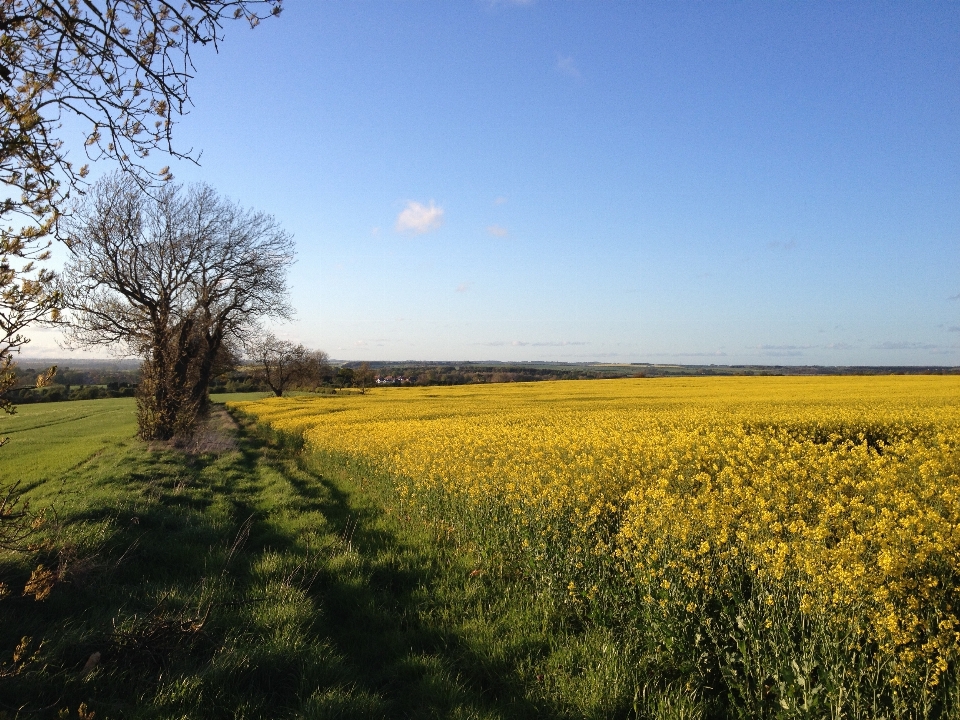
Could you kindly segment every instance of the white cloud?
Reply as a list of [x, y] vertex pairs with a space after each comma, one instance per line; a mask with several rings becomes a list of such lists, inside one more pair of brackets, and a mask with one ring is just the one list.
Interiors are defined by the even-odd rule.
[[499, 225], [494, 224], [487, 227], [487, 232], [492, 235], [496, 237], [506, 237], [509, 233], [507, 229]]
[[590, 345], [590, 343], [583, 341], [562, 341], [558, 342], [537, 342], [529, 343], [533, 346], [540, 347], [555, 347], [578, 346]]
[[897, 342], [887, 341], [872, 346], [872, 349], [889, 350], [934, 350], [938, 349], [938, 345], [919, 342]]
[[581, 76], [580, 70], [578, 69], [572, 56], [566, 56], [558, 55], [558, 58], [556, 67], [560, 72], [573, 78], [580, 78]]
[[783, 345], [761, 344], [756, 346], [757, 349], [764, 351], [787, 352], [792, 352], [810, 349], [818, 347], [814, 345]]
[[679, 357], [726, 357], [727, 353], [719, 350], [715, 352], [677, 352], [671, 353], [667, 352], [649, 353], [644, 354], [647, 357], [664, 357], [668, 358]]
[[774, 250], [780, 250], [789, 251], [794, 249], [798, 246], [794, 238], [787, 241], [773, 241], [767, 243], [767, 248]]
[[396, 232], [407, 233], [418, 235], [436, 230], [443, 224], [444, 210], [432, 201], [427, 206], [415, 201], [409, 201], [406, 207], [398, 216], [396, 222]]
[[512, 341], [497, 341], [478, 343], [479, 345], [491, 347], [500, 347], [504, 346], [521, 347], [531, 346], [532, 347], [556, 347], [579, 346], [589, 345], [589, 342], [581, 341], [538, 342], [514, 340]]

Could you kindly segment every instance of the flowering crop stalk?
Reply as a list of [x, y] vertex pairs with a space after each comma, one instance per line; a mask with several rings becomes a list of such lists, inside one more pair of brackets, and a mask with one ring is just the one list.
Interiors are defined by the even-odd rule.
[[522, 578], [588, 620], [638, 639], [644, 662], [660, 669], [666, 685], [681, 675], [686, 686], [701, 696], [717, 693], [732, 713], [747, 717], [957, 717], [960, 627], [960, 377], [723, 378], [565, 382], [443, 388], [384, 388], [362, 397], [295, 397], [237, 405], [280, 432], [302, 436], [308, 448], [355, 458], [392, 477], [405, 504], [444, 533], [468, 544], [491, 572]]

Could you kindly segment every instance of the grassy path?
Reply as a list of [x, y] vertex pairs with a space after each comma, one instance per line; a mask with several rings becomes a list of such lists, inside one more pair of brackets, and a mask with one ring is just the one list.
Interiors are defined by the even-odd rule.
[[[149, 450], [125, 434], [94, 431], [99, 415], [61, 403], [76, 416], [59, 424], [36, 417], [35, 433], [63, 426], [70, 436], [98, 439], [60, 445], [54, 478], [37, 473], [28, 493], [35, 507], [52, 506], [56, 512], [46, 530], [50, 545], [35, 558], [0, 553], [0, 577], [13, 591], [0, 601], [0, 717], [80, 717], [81, 706], [99, 718], [411, 717], [422, 718], [607, 717], [625, 712], [623, 701], [605, 696], [607, 667], [582, 654], [578, 631], [557, 628], [543, 609], [471, 572], [470, 559], [417, 533], [356, 475], [318, 466], [294, 452], [267, 442], [249, 428], [240, 430], [232, 448], [218, 455]], [[40, 601], [20, 593], [38, 559], [58, 577], [50, 596]], [[133, 408], [119, 408], [115, 427], [126, 428]], [[5, 458], [4, 478], [18, 465]], [[17, 419], [29, 425], [28, 412]]]

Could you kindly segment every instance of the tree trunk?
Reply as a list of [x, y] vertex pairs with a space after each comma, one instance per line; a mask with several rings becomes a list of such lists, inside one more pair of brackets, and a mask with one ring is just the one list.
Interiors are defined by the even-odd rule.
[[223, 331], [219, 328], [214, 328], [212, 332], [208, 328], [204, 328], [202, 336], [198, 335], [198, 347], [197, 355], [194, 359], [194, 365], [191, 390], [190, 394], [198, 415], [203, 416], [209, 411], [209, 388], [212, 378], [214, 366], [223, 343]]

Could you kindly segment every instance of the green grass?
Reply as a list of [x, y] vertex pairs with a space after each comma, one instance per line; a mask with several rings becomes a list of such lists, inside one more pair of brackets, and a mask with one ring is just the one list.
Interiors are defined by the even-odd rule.
[[10, 440], [0, 451], [0, 477], [6, 481], [18, 479], [27, 484], [36, 484], [42, 481], [53, 481], [69, 472], [71, 468], [85, 463], [98, 454], [120, 447], [136, 433], [135, 402], [132, 398], [107, 399], [21, 405], [13, 415], [0, 414], [0, 437], [6, 437]]
[[[429, 534], [401, 513], [386, 482], [349, 466], [267, 441], [252, 427], [241, 428], [234, 450], [194, 457], [172, 450], [151, 450], [133, 438], [133, 402], [127, 399], [27, 406], [4, 424], [11, 443], [0, 451], [2, 478], [24, 477], [34, 507], [52, 506], [45, 548], [30, 556], [0, 553], [0, 577], [14, 592], [0, 600], [0, 717], [77, 717], [81, 704], [103, 718], [447, 718], [612, 717], [632, 715], [637, 670], [624, 660], [623, 641], [535, 600], [531, 589], [491, 573], [478, 573], [469, 553]], [[49, 598], [38, 601], [20, 592], [38, 561], [60, 576]], [[31, 638], [17, 663], [12, 657], [24, 637]], [[86, 673], [83, 666], [98, 652], [100, 662]]]

